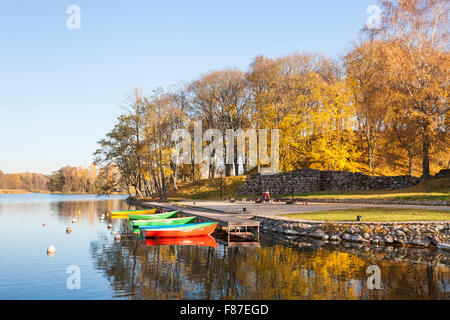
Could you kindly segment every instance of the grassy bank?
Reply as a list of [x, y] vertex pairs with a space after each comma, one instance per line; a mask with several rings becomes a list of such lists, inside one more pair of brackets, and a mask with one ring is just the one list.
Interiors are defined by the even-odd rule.
[[[450, 178], [441, 178], [439, 179], [430, 179], [408, 188], [392, 190], [371, 190], [349, 191], [326, 191], [298, 194], [276, 195], [272, 195], [273, 198], [281, 198], [298, 197], [308, 199], [365, 199], [407, 200], [426, 201], [450, 201]], [[238, 196], [241, 197], [249, 197], [247, 196]]]
[[234, 197], [237, 193], [237, 189], [245, 182], [246, 178], [245, 176], [232, 176], [234, 177], [229, 177], [201, 180], [188, 183], [183, 183], [179, 185], [178, 191], [173, 189], [168, 192], [168, 196], [172, 198], [203, 199], [214, 199], [227, 198]]
[[[409, 200], [424, 201], [428, 200], [437, 201], [450, 201], [450, 178], [442, 178], [440, 179], [430, 179], [412, 187], [394, 190], [375, 190], [353, 191], [327, 191], [299, 194], [275, 195], [271, 194], [272, 198], [284, 198], [297, 197], [309, 199], [375, 199], [398, 200]], [[170, 200], [190, 199], [216, 200], [221, 198], [220, 185], [220, 178], [214, 179], [206, 179], [193, 182], [181, 183], [178, 186], [178, 190], [171, 188], [168, 191], [168, 196]], [[239, 195], [237, 192], [238, 188], [245, 182], [246, 176], [237, 176], [235, 177], [224, 177], [222, 180], [222, 198], [259, 198], [261, 195], [248, 196], [250, 195]]]
[[[168, 201], [175, 201], [185, 199], [210, 200], [217, 200], [223, 198], [229, 198], [236, 197], [237, 189], [245, 182], [246, 178], [245, 176], [235, 176], [231, 177], [227, 177], [211, 179], [206, 179], [193, 182], [178, 183], [178, 190], [176, 190], [171, 186], [167, 192]], [[153, 200], [150, 198], [143, 198], [142, 200]]]
[[334, 210], [315, 212], [282, 215], [294, 219], [299, 219], [321, 221], [340, 221], [344, 222], [351, 221], [356, 221], [356, 216], [362, 216], [362, 221], [369, 222], [376, 222], [415, 221], [450, 221], [450, 212], [441, 210], [413, 209], [381, 208], [361, 208], [357, 209]]

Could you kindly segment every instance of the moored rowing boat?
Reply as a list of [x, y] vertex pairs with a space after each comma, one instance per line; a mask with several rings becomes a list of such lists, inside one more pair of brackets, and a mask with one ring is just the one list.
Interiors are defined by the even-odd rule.
[[144, 215], [129, 215], [129, 219], [132, 220], [154, 220], [165, 219], [170, 218], [174, 216], [178, 213], [178, 209], [177, 211], [168, 212], [156, 214]]
[[153, 220], [134, 220], [129, 223], [131, 223], [133, 227], [148, 226], [155, 226], [180, 225], [187, 224], [195, 220], [195, 217], [184, 217], [182, 218], [163, 219]]
[[139, 227], [143, 236], [147, 238], [148, 237], [163, 238], [170, 237], [188, 237], [203, 236], [210, 235], [214, 231], [218, 224], [217, 222], [206, 222], [202, 223], [198, 223], [181, 225], [167, 226]]
[[152, 208], [154, 209], [137, 210], [133, 210], [115, 211], [111, 211], [111, 215], [131, 215], [129, 214], [136, 215], [142, 215], [153, 214], [156, 212], [156, 208]]

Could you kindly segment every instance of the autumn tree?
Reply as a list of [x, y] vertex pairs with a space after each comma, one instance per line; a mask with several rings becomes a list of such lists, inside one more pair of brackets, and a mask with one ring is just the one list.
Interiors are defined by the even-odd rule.
[[313, 167], [339, 170], [344, 169], [354, 170], [356, 154], [352, 145], [353, 141], [352, 122], [354, 111], [348, 98], [349, 94], [345, 84], [342, 80], [342, 69], [336, 61], [320, 55], [305, 53], [297, 53], [293, 55], [272, 59], [261, 56], [255, 58], [247, 75], [252, 93], [253, 122], [257, 122], [257, 127], [276, 128], [281, 130], [281, 157], [280, 161], [282, 170], [290, 170], [305, 167]]
[[376, 157], [385, 126], [385, 120], [389, 117], [388, 106], [386, 99], [386, 81], [385, 77], [386, 67], [385, 44], [379, 41], [372, 40], [354, 45], [353, 49], [344, 59], [347, 81], [352, 93], [352, 102], [355, 106], [355, 112], [357, 123], [357, 131], [359, 138], [361, 151], [365, 154], [369, 171], [375, 175]]
[[178, 168], [178, 164], [173, 164], [171, 134], [175, 129], [185, 127], [185, 120], [184, 105], [179, 102], [173, 94], [165, 92], [160, 88], [153, 92], [153, 95], [148, 98], [146, 102], [146, 139], [147, 165], [149, 173], [153, 180], [153, 184], [158, 195], [161, 200], [167, 199], [167, 178], [177, 173], [171, 169]]
[[114, 127], [106, 136], [106, 137], [98, 142], [100, 148], [94, 153], [95, 163], [101, 166], [103, 172], [107, 173], [110, 168], [117, 168], [119, 174], [120, 180], [116, 181], [106, 178], [105, 181], [114, 182], [114, 184], [109, 184], [109, 190], [105, 190], [105, 192], [111, 192], [118, 184], [123, 183], [128, 187], [133, 187], [138, 194], [142, 195], [142, 191], [140, 188], [143, 182], [138, 180], [142, 177], [142, 172], [138, 172], [139, 165], [137, 165], [135, 147], [136, 146], [135, 133], [130, 124], [131, 122], [128, 115], [122, 115], [118, 117], [118, 122]]
[[[205, 128], [220, 130], [224, 137], [227, 129], [245, 129], [249, 127], [250, 111], [250, 99], [251, 95], [248, 86], [247, 80], [244, 72], [234, 69], [227, 69], [225, 70], [211, 72], [201, 76], [200, 78], [192, 82], [190, 89], [192, 93], [192, 106], [196, 117], [203, 120]], [[234, 166], [234, 174], [238, 175], [239, 169], [236, 149], [234, 155], [234, 165], [225, 165], [226, 169], [225, 173], [229, 177]], [[210, 163], [209, 168], [209, 175], [212, 179], [215, 174], [216, 168], [214, 163]], [[226, 163], [225, 157], [222, 162]]]
[[450, 3], [446, 0], [407, 0], [389, 1], [381, 1], [383, 8], [383, 35], [385, 40], [393, 44], [388, 56], [389, 68], [389, 74], [386, 74], [393, 90], [404, 97], [400, 107], [412, 122], [417, 123], [417, 129], [414, 134], [420, 139], [422, 158], [422, 176], [426, 178], [430, 176], [430, 152], [439, 145], [448, 146], [448, 127], [444, 124], [449, 115], [448, 100], [448, 90], [450, 65], [448, 16]]

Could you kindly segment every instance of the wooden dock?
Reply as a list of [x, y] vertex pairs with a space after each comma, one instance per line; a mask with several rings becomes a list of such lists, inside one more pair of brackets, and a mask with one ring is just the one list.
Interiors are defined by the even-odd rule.
[[226, 231], [229, 243], [232, 235], [241, 237], [242, 236], [254, 235], [255, 241], [259, 242], [260, 221], [252, 220], [253, 216], [252, 215], [238, 214], [228, 214], [224, 212], [216, 210], [189, 206], [176, 206], [167, 204], [163, 204], [155, 202], [136, 202], [137, 205], [148, 207], [155, 207], [165, 211], [173, 211], [177, 210], [184, 215], [193, 216], [202, 221], [214, 221], [218, 223], [222, 230]]

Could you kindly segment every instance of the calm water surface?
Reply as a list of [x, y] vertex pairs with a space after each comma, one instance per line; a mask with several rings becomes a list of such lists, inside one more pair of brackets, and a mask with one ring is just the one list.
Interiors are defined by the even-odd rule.
[[[332, 247], [322, 243], [292, 241], [263, 234], [259, 247], [231, 247], [220, 243], [216, 246], [182, 245], [152, 245], [130, 232], [126, 221], [119, 219], [100, 221], [101, 214], [113, 210], [136, 209], [125, 203], [123, 196], [114, 196], [26, 194], [22, 195], [0, 195], [0, 299], [450, 299], [450, 256], [446, 253], [436, 251], [389, 247], [385, 248], [348, 246]], [[365, 272], [371, 264], [380, 267], [382, 286], [380, 290], [367, 288], [367, 279], [371, 275]], [[72, 274], [67, 272], [69, 266], [78, 266], [80, 271], [81, 288], [69, 290], [67, 284]], [[113, 230], [122, 235], [122, 240], [117, 244], [108, 227], [109, 222], [113, 224]], [[52, 244], [56, 247], [56, 254], [52, 257], [47, 256], [47, 247]], [[65, 234], [68, 226], [72, 228], [72, 234]]]

